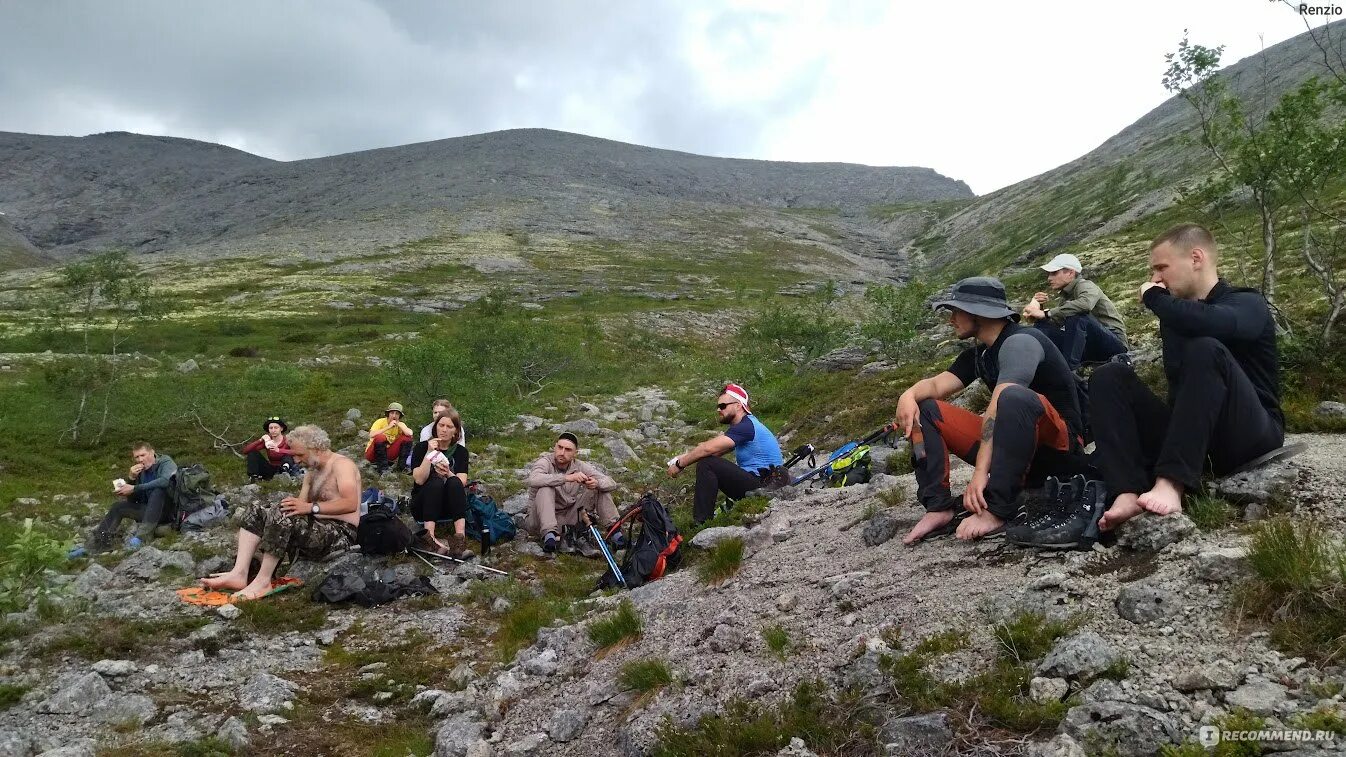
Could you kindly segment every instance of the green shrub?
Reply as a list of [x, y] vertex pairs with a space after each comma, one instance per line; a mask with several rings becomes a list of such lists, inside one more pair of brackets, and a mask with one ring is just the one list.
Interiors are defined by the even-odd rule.
[[742, 538], [733, 537], [722, 540], [709, 550], [705, 558], [696, 565], [698, 576], [702, 583], [710, 585], [721, 583], [735, 574], [741, 566], [744, 549], [744, 542]]
[[783, 660], [788, 656], [791, 645], [790, 639], [787, 631], [781, 625], [774, 625], [763, 629], [762, 635], [768, 648], [774, 655]]
[[643, 621], [630, 600], [623, 600], [615, 612], [590, 624], [587, 629], [588, 638], [599, 647], [600, 654], [619, 645], [631, 642], [639, 638], [643, 629]]
[[1346, 658], [1346, 554], [1332, 539], [1330, 531], [1317, 522], [1277, 518], [1259, 523], [1254, 530], [1248, 558], [1254, 576], [1235, 591], [1244, 613], [1269, 623], [1272, 643], [1280, 649], [1327, 664]]
[[840, 300], [834, 282], [829, 282], [821, 290], [797, 303], [770, 302], [762, 306], [751, 316], [741, 323], [735, 341], [739, 353], [758, 361], [765, 360], [798, 368], [844, 344], [852, 329], [850, 321], [840, 313]]
[[994, 625], [991, 631], [999, 644], [1002, 658], [1017, 663], [1024, 663], [1044, 657], [1051, 649], [1057, 639], [1073, 631], [1079, 627], [1081, 619], [1074, 618], [1063, 621], [1051, 621], [1039, 613], [1019, 613], [1008, 621]]
[[9, 683], [4, 683], [0, 685], [0, 709], [7, 709], [21, 700], [30, 688], [26, 685]]
[[864, 298], [866, 306], [864, 320], [861, 327], [861, 335], [867, 339], [879, 341], [882, 355], [905, 363], [912, 359], [911, 346], [922, 333], [923, 327], [932, 326], [936, 319], [925, 303], [936, 290], [935, 285], [922, 281], [912, 281], [901, 287], [894, 287], [890, 285], [871, 285], [865, 290]]
[[1238, 515], [1233, 506], [1227, 501], [1220, 497], [1211, 495], [1195, 495], [1187, 498], [1183, 505], [1183, 512], [1201, 529], [1206, 531], [1217, 530], [1237, 521]]
[[50, 590], [45, 581], [46, 572], [63, 564], [68, 545], [49, 537], [34, 528], [33, 518], [26, 518], [22, 528], [2, 547], [0, 559], [0, 610], [15, 611], [24, 609], [31, 602], [43, 598]]
[[673, 682], [672, 673], [664, 661], [656, 659], [633, 660], [622, 665], [618, 674], [618, 683], [622, 689], [635, 691], [645, 694], [655, 691]]

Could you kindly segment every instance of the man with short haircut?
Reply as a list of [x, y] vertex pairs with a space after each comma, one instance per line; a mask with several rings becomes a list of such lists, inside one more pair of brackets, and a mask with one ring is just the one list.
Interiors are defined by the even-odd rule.
[[[253, 504], [241, 512], [236, 561], [232, 571], [213, 575], [200, 581], [207, 589], [236, 591], [233, 596], [242, 599], [256, 599], [270, 592], [276, 569], [283, 559], [298, 557], [310, 560], [321, 560], [333, 552], [346, 549], [354, 543], [359, 522], [360, 472], [354, 460], [332, 451], [328, 434], [317, 426], [305, 425], [293, 430], [288, 437], [293, 455], [307, 468], [298, 496], [286, 497], [277, 505]], [[248, 580], [250, 565], [255, 554], [261, 554], [260, 568], [255, 578]]]
[[525, 523], [525, 530], [541, 537], [544, 551], [552, 554], [559, 548], [560, 526], [577, 526], [581, 510], [597, 513], [597, 524], [603, 529], [619, 517], [611, 494], [618, 486], [611, 477], [589, 464], [577, 459], [579, 444], [576, 434], [565, 432], [558, 437], [552, 450], [539, 456], [530, 466], [525, 481], [529, 491], [529, 508]]
[[[968, 540], [999, 534], [1005, 523], [1017, 516], [1016, 497], [1026, 482], [1040, 483], [1048, 475], [1067, 477], [1083, 470], [1082, 421], [1074, 377], [1060, 352], [1042, 331], [1017, 325], [1018, 314], [1009, 307], [1002, 282], [992, 277], [972, 277], [957, 282], [948, 296], [933, 303], [936, 310], [946, 310], [958, 339], [975, 338], [975, 344], [962, 351], [946, 371], [915, 383], [898, 398], [896, 419], [905, 436], [912, 440], [912, 454], [919, 499], [927, 512], [903, 539], [908, 546], [955, 528], [956, 517], [961, 509], [973, 514], [956, 523], [956, 537]], [[988, 407], [981, 416], [944, 401], [979, 378], [992, 391]], [[960, 497], [952, 494], [950, 486], [950, 452], [976, 467], [971, 480]]]
[[[696, 475], [693, 516], [696, 523], [701, 523], [714, 516], [718, 495], [722, 492], [733, 501], [741, 498], [748, 492], [761, 487], [772, 468], [783, 465], [784, 461], [777, 438], [749, 409], [749, 396], [745, 389], [736, 384], [728, 384], [721, 390], [716, 407], [719, 423], [730, 427], [724, 432], [675, 457], [670, 461], [667, 472], [670, 477], [675, 477], [688, 467], [696, 465]], [[732, 463], [720, 456], [734, 450], [736, 460]]]
[[1141, 302], [1158, 317], [1169, 400], [1165, 403], [1145, 385], [1128, 365], [1110, 364], [1096, 370], [1090, 380], [1091, 415], [1097, 446], [1095, 457], [1113, 501], [1099, 525], [1106, 531], [1146, 510], [1162, 516], [1181, 511], [1183, 493], [1198, 486], [1207, 461], [1217, 477], [1283, 445], [1285, 420], [1280, 405], [1278, 354], [1274, 322], [1264, 297], [1257, 290], [1233, 287], [1217, 274], [1218, 248], [1209, 230], [1188, 222], [1174, 227], [1155, 239], [1150, 248], [1151, 278], [1140, 289]]
[[1045, 292], [1037, 292], [1022, 313], [1047, 335], [1063, 354], [1072, 370], [1078, 369], [1082, 363], [1100, 363], [1127, 352], [1127, 338], [1124, 324], [1116, 307], [1099, 286], [1083, 277], [1080, 260], [1072, 254], [1059, 254], [1040, 268], [1047, 272], [1048, 287], [1056, 292], [1063, 302], [1049, 309], [1044, 307], [1049, 297]]
[[128, 478], [115, 488], [115, 493], [121, 497], [94, 530], [88, 540], [88, 552], [97, 552], [109, 550], [115, 541], [123, 519], [130, 518], [139, 522], [127, 540], [126, 546], [134, 550], [153, 537], [155, 529], [162, 523], [171, 523], [175, 515], [175, 507], [172, 498], [173, 480], [178, 468], [170, 456], [157, 453], [149, 442], [142, 441], [133, 444], [131, 451], [133, 463], [128, 472]]

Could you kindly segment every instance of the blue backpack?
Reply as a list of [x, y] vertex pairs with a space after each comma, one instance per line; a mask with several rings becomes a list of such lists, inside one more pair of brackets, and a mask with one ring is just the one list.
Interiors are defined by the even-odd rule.
[[483, 530], [489, 530], [492, 544], [513, 539], [518, 531], [512, 517], [498, 509], [493, 498], [486, 493], [479, 482], [473, 480], [468, 487], [468, 504], [466, 529], [468, 537], [481, 542]]

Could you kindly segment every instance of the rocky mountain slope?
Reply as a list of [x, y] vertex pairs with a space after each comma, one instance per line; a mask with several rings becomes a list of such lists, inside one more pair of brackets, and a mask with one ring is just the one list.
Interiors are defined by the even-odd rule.
[[0, 216], [0, 269], [15, 268], [37, 265], [47, 260], [34, 245], [16, 231], [5, 216]]

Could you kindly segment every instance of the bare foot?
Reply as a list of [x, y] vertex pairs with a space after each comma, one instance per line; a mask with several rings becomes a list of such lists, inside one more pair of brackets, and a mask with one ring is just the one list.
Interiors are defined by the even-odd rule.
[[244, 588], [247, 584], [247, 576], [232, 572], [212, 574], [210, 577], [200, 579], [201, 586], [211, 590], [239, 590]]
[[256, 579], [253, 582], [231, 595], [231, 600], [254, 600], [266, 595], [271, 590], [271, 582], [268, 580], [264, 582]]
[[928, 512], [920, 518], [903, 540], [904, 545], [910, 546], [920, 541], [932, 532], [948, 524], [954, 518], [954, 511], [944, 511]]
[[1117, 495], [1112, 504], [1099, 521], [1099, 528], [1103, 531], [1112, 530], [1124, 522], [1138, 515], [1144, 511], [1137, 502], [1138, 495], [1131, 493]]
[[1004, 521], [988, 511], [984, 511], [972, 515], [959, 524], [956, 535], [959, 540], [972, 540], [979, 539], [1003, 525]]
[[1138, 505], [1142, 508], [1157, 515], [1166, 515], [1181, 512], [1182, 506], [1183, 487], [1166, 478], [1160, 477], [1156, 481], [1151, 490], [1139, 496]]

